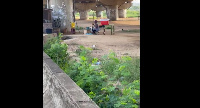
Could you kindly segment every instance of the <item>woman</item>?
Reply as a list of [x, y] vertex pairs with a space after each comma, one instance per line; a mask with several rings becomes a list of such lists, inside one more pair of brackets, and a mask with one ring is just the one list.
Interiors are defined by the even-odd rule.
[[92, 27], [93, 34], [96, 34], [96, 32], [99, 32], [99, 27], [97, 23], [97, 20], [95, 20], [95, 22], [93, 23], [95, 23]]

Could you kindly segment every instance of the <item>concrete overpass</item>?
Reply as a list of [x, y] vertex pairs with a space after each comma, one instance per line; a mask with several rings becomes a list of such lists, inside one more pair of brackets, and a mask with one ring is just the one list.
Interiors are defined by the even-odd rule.
[[119, 19], [117, 18], [125, 18], [126, 16], [126, 9], [130, 7], [132, 4], [131, 2], [134, 0], [43, 0], [43, 4], [44, 8], [51, 8], [53, 9], [52, 16], [53, 18], [57, 18], [59, 17], [61, 21], [60, 20], [61, 25], [60, 30], [62, 31], [66, 29], [69, 31], [71, 30], [70, 23], [71, 22], [73, 22], [75, 18], [75, 14], [74, 16], [75, 11], [80, 13], [80, 20], [87, 20], [88, 18], [88, 12], [91, 10], [97, 11], [96, 12], [97, 17], [101, 17], [101, 15], [102, 11], [106, 10], [107, 18], [111, 20], [111, 21], [115, 21]]
[[[87, 13], [90, 9], [96, 11], [96, 13], [97, 17], [101, 17], [101, 12], [104, 10], [106, 10], [107, 16], [107, 18], [111, 20], [112, 21], [114, 21], [118, 19], [119, 18], [125, 18], [126, 16], [126, 11], [125, 9], [129, 8], [132, 4], [131, 2], [134, 0], [75, 0], [75, 7], [76, 11], [80, 12], [80, 19], [81, 19], [85, 20], [89, 18], [88, 17]], [[119, 13], [118, 11], [119, 8]]]

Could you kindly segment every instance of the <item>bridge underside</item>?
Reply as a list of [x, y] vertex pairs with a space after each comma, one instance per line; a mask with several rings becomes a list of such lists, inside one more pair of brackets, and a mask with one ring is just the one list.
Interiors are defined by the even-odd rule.
[[87, 20], [88, 18], [88, 11], [92, 10], [96, 11], [96, 16], [98, 17], [102, 17], [102, 11], [106, 10], [106, 12], [107, 18], [111, 20], [111, 21], [115, 21], [119, 19], [117, 18], [125, 18], [126, 16], [126, 9], [128, 9], [131, 5], [132, 7], [132, 3], [130, 3], [134, 0], [43, 0], [43, 7], [45, 8], [49, 8], [53, 9], [52, 13], [52, 17], [57, 20], [59, 17], [60, 23], [60, 29], [61, 31], [68, 30], [66, 31], [71, 31], [70, 23], [74, 21], [75, 19], [75, 11], [80, 13], [80, 19], [83, 20]]

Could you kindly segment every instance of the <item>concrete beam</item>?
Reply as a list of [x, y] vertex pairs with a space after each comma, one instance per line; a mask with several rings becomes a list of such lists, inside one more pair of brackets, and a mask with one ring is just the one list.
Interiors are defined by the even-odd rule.
[[96, 6], [96, 3], [75, 3], [75, 9], [78, 10], [84, 11], [87, 10], [91, 9]]
[[98, 6], [96, 7], [97, 6], [90, 8], [95, 11], [102, 11], [106, 10], [106, 8], [102, 6]]
[[75, 0], [75, 3], [96, 3], [96, 0]]
[[111, 5], [109, 6], [114, 5], [120, 5], [126, 2], [128, 0], [100, 0], [98, 1], [104, 4], [105, 5], [109, 5], [107, 6]]
[[132, 3], [125, 3], [121, 5], [117, 8], [122, 9], [127, 9], [131, 7], [132, 5]]

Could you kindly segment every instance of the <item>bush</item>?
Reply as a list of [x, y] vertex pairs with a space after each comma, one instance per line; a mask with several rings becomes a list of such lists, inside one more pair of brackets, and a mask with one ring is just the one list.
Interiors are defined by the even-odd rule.
[[58, 37], [55, 37], [47, 41], [47, 43], [45, 43], [43, 49], [46, 54], [56, 63], [58, 64], [61, 69], [65, 70], [65, 68], [69, 67], [67, 66], [69, 58], [67, 51], [68, 46], [66, 45], [68, 44], [61, 44], [61, 39], [62, 35], [60, 33]]
[[103, 71], [110, 76], [112, 76], [112, 80], [120, 81], [125, 83], [124, 81], [125, 78], [127, 82], [126, 83], [129, 83], [135, 80], [139, 80], [140, 78], [140, 59], [135, 57], [136, 58], [132, 58], [128, 56], [124, 56], [120, 59], [117, 58], [115, 53], [113, 52], [112, 52], [108, 55], [106, 55], [102, 57], [102, 71]]
[[80, 58], [80, 61], [74, 61], [69, 59], [67, 52], [66, 54], [67, 48], [67, 44], [60, 44], [60, 38], [54, 38], [48, 41], [44, 46], [44, 50], [52, 59], [55, 62], [63, 69], [78, 86], [83, 89], [86, 94], [101, 108], [137, 108], [140, 103], [140, 75], [139, 77], [140, 71], [139, 69], [140, 65], [140, 58], [133, 58], [126, 56], [121, 58], [117, 58], [115, 53], [113, 51], [109, 54], [104, 56], [100, 59], [101, 63], [100, 65], [94, 65], [100, 60], [97, 58], [93, 58], [91, 55], [92, 48], [86, 48], [83, 46], [79, 46], [79, 48], [76, 52]]
[[[139, 58], [132, 58], [127, 56], [123, 57], [120, 59], [117, 58], [115, 53], [111, 52], [110, 54], [106, 55], [101, 58], [101, 65], [99, 66], [93, 66], [98, 60], [98, 58], [93, 58], [92, 61], [88, 60], [92, 58], [93, 57], [89, 56], [91, 52], [91, 49], [88, 49], [82, 46], [80, 46], [80, 50], [77, 52], [81, 59], [80, 62], [78, 62], [74, 63], [73, 67], [70, 72], [67, 73], [77, 84], [80, 87], [84, 90], [86, 94], [102, 108], [109, 108], [107, 107], [116, 108], [136, 108], [138, 107], [140, 98], [139, 97], [139, 74]], [[117, 82], [120, 83], [115, 86], [114, 86]]]
[[76, 26], [75, 29], [78, 30], [83, 30], [85, 28]]

